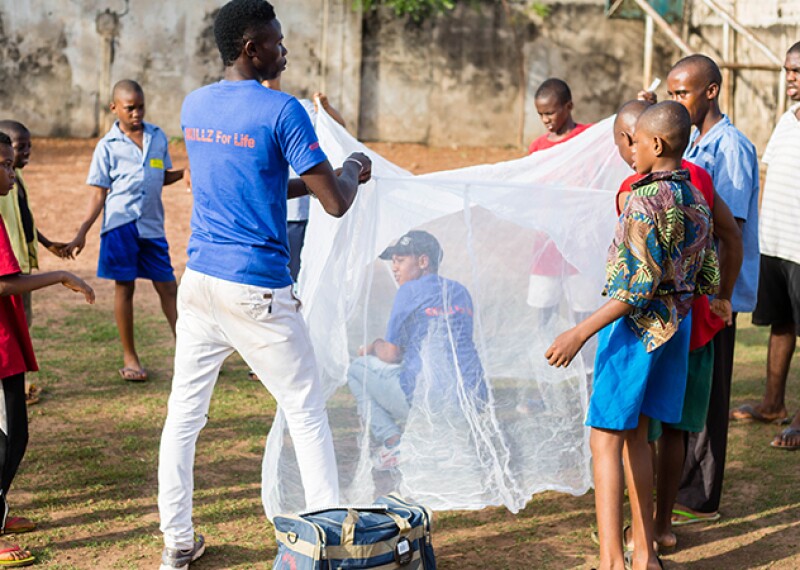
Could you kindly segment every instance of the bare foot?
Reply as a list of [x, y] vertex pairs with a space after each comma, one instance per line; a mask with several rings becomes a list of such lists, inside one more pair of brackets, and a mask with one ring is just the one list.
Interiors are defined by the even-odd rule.
[[660, 534], [656, 533], [655, 536], [655, 542], [657, 545], [656, 552], [664, 552], [676, 548], [677, 544], [677, 536], [672, 532], [670, 531], [665, 533]]

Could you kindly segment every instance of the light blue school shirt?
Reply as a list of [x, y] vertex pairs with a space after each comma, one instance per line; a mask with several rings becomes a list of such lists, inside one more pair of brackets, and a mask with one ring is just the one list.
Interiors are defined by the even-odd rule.
[[695, 145], [699, 132], [696, 128], [692, 134], [689, 145], [683, 158], [707, 170], [711, 176], [716, 190], [729, 207], [734, 217], [743, 221], [742, 233], [744, 256], [740, 273], [735, 285], [731, 303], [734, 312], [751, 312], [756, 306], [759, 270], [758, 211], [759, 181], [759, 170], [756, 149], [746, 136], [733, 125], [726, 115], [722, 119]]
[[161, 197], [165, 171], [172, 168], [167, 137], [159, 127], [145, 122], [142, 149], [121, 131], [116, 121], [109, 131], [96, 145], [86, 184], [109, 189], [104, 206], [101, 235], [135, 220], [140, 237], [150, 239], [165, 237], [163, 204]]
[[289, 252], [287, 233], [287, 198], [289, 166], [301, 174], [327, 160], [321, 149], [308, 114], [293, 96], [261, 86], [256, 80], [222, 81], [195, 90], [186, 97], [182, 107], [181, 122], [191, 169], [194, 196], [187, 266], [195, 271], [232, 282], [268, 288], [280, 288], [293, 284], [288, 268]]

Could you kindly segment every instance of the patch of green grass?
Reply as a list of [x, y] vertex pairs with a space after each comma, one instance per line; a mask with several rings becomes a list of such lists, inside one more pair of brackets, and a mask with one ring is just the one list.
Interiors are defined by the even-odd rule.
[[[133, 384], [121, 381], [116, 372], [121, 358], [111, 310], [72, 306], [62, 320], [38, 323], [32, 331], [42, 372], [30, 378], [46, 389], [41, 403], [30, 410], [31, 438], [30, 449], [10, 495], [12, 514], [32, 517], [41, 527], [24, 539], [40, 559], [39, 567], [51, 569], [153, 568], [162, 551], [156, 506], [158, 449], [171, 381], [173, 338], [157, 307], [136, 306], [137, 347], [152, 376], [149, 383]], [[236, 354], [224, 363], [211, 405], [209, 421], [198, 442], [194, 522], [209, 541], [209, 553], [191, 568], [271, 568], [276, 548], [272, 530], [264, 518], [260, 497], [261, 460], [265, 436], [275, 414], [275, 402], [258, 382], [247, 380], [247, 365]], [[596, 550], [588, 538], [594, 521], [593, 495], [574, 497], [553, 493], [535, 495], [526, 508], [515, 516], [501, 507], [474, 512], [436, 512], [434, 537], [440, 569], [483, 568], [581, 568], [596, 563]], [[690, 564], [695, 569], [737, 566], [733, 558], [718, 558], [700, 545], [711, 544], [723, 549], [739, 544], [747, 533], [795, 522], [800, 516], [797, 492], [798, 455], [778, 452], [767, 445], [778, 429], [774, 426], [733, 424], [730, 431], [729, 464], [723, 501], [724, 523], [679, 536], [690, 547], [672, 557], [673, 564]], [[732, 404], [756, 400], [762, 395], [768, 330], [751, 326], [746, 315], [740, 321]], [[792, 547], [775, 532], [748, 549], [747, 565], [758, 566], [777, 559], [791, 568], [798, 560]], [[788, 406], [797, 410], [797, 371], [791, 371]], [[340, 413], [334, 401], [331, 414]]]

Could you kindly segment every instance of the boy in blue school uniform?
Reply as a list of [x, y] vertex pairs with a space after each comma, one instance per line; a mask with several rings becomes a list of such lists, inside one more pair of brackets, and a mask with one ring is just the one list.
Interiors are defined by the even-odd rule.
[[167, 138], [161, 129], [144, 121], [145, 101], [142, 87], [133, 80], [121, 80], [114, 87], [110, 108], [118, 120], [96, 146], [87, 181], [94, 189], [89, 205], [89, 211], [76, 236], [65, 248], [67, 255], [79, 254], [85, 246], [87, 232], [103, 211], [98, 277], [115, 280], [115, 317], [123, 349], [123, 366], [118, 373], [126, 381], [146, 381], [148, 376], [135, 349], [133, 321], [133, 298], [136, 278], [150, 279], [160, 299], [163, 311], [174, 334], [177, 316], [176, 302], [177, 288], [164, 230], [164, 212], [161, 197], [162, 187], [183, 179], [184, 169], [172, 170]]
[[632, 511], [634, 548], [632, 566], [636, 570], [654, 570], [662, 566], [653, 549], [654, 532], [652, 491], [653, 479], [652, 462], [647, 436], [650, 417], [672, 424], [680, 421], [686, 384], [691, 324], [689, 312], [695, 295], [716, 293], [719, 283], [719, 266], [713, 243], [711, 213], [700, 192], [688, 182], [688, 172], [681, 169], [681, 158], [690, 138], [690, 114], [679, 103], [668, 101], [649, 108], [639, 117], [634, 134], [634, 160], [636, 171], [647, 176], [635, 184], [621, 216], [608, 256], [606, 293], [611, 299], [585, 321], [559, 336], [545, 354], [552, 366], [567, 366], [589, 337], [599, 332], [594, 384], [586, 422], [590, 427], [595, 482], [601, 570], [623, 567], [622, 526], [622, 452], [626, 449], [625, 471]]

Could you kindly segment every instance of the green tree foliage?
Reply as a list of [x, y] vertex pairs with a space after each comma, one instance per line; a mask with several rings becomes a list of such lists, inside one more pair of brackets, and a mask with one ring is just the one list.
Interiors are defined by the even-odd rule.
[[380, 5], [391, 7], [397, 16], [409, 16], [415, 20], [419, 21], [427, 17], [452, 10], [457, 0], [355, 0], [355, 5], [366, 11], [375, 8]]
[[[407, 16], [418, 22], [432, 16], [450, 11], [459, 3], [465, 4], [475, 7], [484, 2], [493, 2], [498, 0], [353, 0], [354, 7], [361, 8], [366, 11], [382, 6], [386, 6], [392, 9], [397, 16]], [[543, 18], [547, 17], [550, 12], [550, 7], [538, 1], [524, 0], [500, 0], [508, 8], [529, 12]]]

